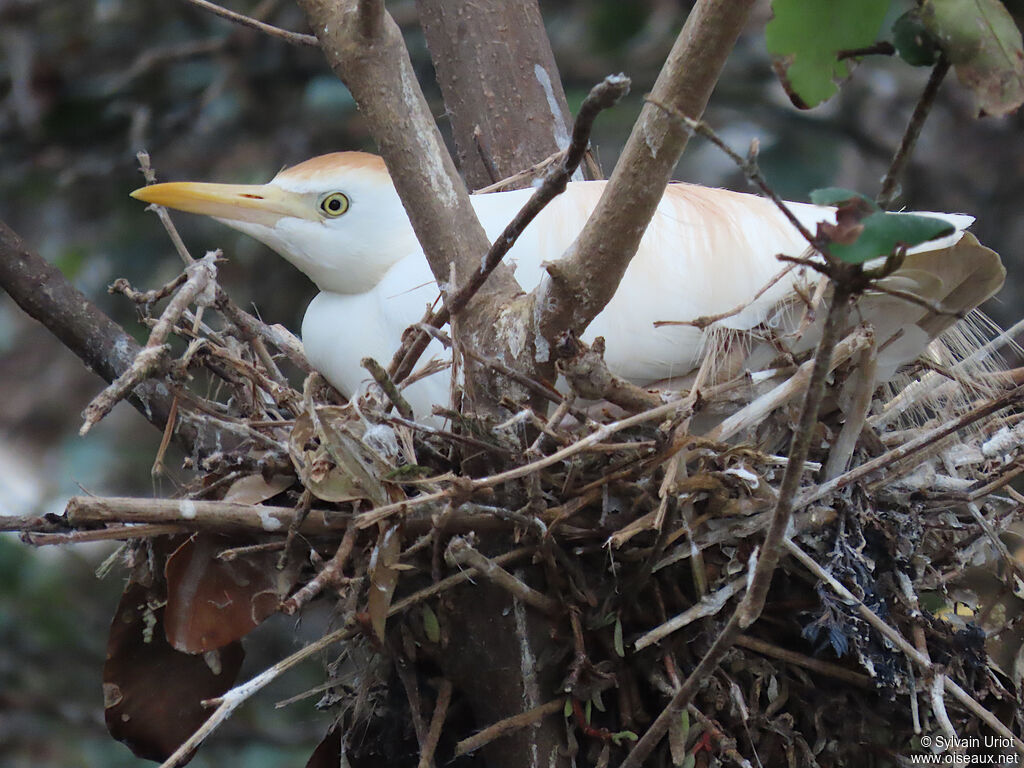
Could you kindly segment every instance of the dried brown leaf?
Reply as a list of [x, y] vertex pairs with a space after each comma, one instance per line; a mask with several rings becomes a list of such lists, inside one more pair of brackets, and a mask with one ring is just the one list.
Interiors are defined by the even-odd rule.
[[168, 593], [165, 626], [167, 639], [175, 649], [188, 653], [203, 653], [226, 645], [241, 638], [277, 610], [281, 598], [290, 588], [291, 574], [276, 570], [277, 554], [272, 552], [252, 553], [226, 561], [216, 558], [221, 549], [238, 545], [237, 540], [209, 534], [197, 534], [186, 541], [169, 557], [165, 570]]
[[383, 642], [387, 615], [400, 573], [396, 566], [401, 550], [401, 538], [397, 525], [383, 530], [371, 556], [370, 569], [370, 579], [368, 603], [368, 612], [373, 628], [379, 639]]
[[128, 746], [138, 757], [162, 762], [205, 721], [212, 711], [202, 706], [201, 701], [224, 694], [235, 681], [244, 656], [241, 644], [236, 642], [200, 656], [178, 652], [166, 641], [163, 626], [164, 610], [157, 594], [137, 583], [130, 583], [123, 594], [111, 625], [103, 674], [104, 707], [107, 727], [112, 737]]

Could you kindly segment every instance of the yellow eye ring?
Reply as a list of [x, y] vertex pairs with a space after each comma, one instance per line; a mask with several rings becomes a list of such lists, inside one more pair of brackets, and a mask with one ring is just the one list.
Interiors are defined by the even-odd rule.
[[324, 214], [329, 217], [337, 217], [346, 213], [350, 205], [348, 197], [344, 194], [340, 192], [335, 192], [324, 197], [320, 202], [319, 207]]

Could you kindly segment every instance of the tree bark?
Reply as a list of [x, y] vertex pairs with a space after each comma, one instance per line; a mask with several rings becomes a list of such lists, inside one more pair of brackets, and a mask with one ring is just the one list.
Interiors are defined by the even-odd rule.
[[[614, 295], [665, 190], [673, 169], [686, 146], [689, 134], [662, 110], [649, 103], [644, 106], [598, 206], [571, 249], [536, 290], [537, 322], [533, 332], [547, 340], [550, 346], [565, 329], [580, 335]], [[695, 119], [699, 119], [755, 0], [697, 0], [652, 90], [651, 98]]]
[[453, 3], [449, 0], [416, 0], [421, 21], [453, 131], [459, 165], [469, 187], [479, 189], [533, 165], [569, 145], [572, 120], [550, 44], [536, 0], [478, 0], [472, 3]]
[[[417, 81], [401, 32], [379, 0], [298, 0], [334, 72], [350, 90], [377, 143], [437, 282], [444, 287], [449, 283], [453, 266], [456, 275], [471, 275], [490, 244], [470, 204], [468, 193], [445, 146]], [[493, 308], [520, 291], [510, 269], [502, 267], [493, 274], [462, 318], [471, 328], [484, 323], [484, 317], [494, 314]]]
[[[25, 312], [42, 324], [83, 361], [88, 368], [110, 383], [127, 370], [141, 350], [140, 345], [84, 295], [70, 284], [59, 269], [29, 250], [19, 236], [0, 220], [0, 285]], [[158, 380], [147, 380], [136, 386], [128, 400], [147, 420], [159, 429], [164, 430], [170, 411], [173, 397], [166, 385]], [[176, 441], [190, 452], [199, 447], [200, 437], [194, 428], [178, 423], [175, 432]]]

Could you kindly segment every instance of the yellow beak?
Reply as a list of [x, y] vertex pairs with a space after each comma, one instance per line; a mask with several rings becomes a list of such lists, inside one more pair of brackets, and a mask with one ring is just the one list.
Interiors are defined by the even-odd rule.
[[273, 227], [282, 217], [291, 217], [313, 220], [319, 220], [315, 204], [308, 196], [283, 190], [273, 185], [240, 185], [182, 182], [173, 182], [147, 186], [133, 191], [130, 196], [145, 202], [187, 212], [233, 221], [247, 222]]

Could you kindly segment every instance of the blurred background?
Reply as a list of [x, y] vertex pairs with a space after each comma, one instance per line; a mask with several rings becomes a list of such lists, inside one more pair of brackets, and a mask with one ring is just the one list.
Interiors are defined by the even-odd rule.
[[[143, 183], [134, 154], [148, 149], [159, 180], [266, 181], [282, 167], [327, 151], [375, 148], [347, 90], [333, 77], [316, 48], [300, 48], [237, 26], [181, 2], [142, 3], [125, 0], [0, 0], [0, 218], [141, 341], [145, 336], [128, 301], [105, 292], [116, 277], [126, 277], [137, 289], [155, 288], [179, 272], [180, 263], [157, 220], [127, 194]], [[117, 571], [101, 582], [92, 574], [110, 547], [35, 552], [8, 535], [0, 540], [0, 766], [145, 766], [104, 733], [100, 681], [106, 631], [126, 574]], [[149, 472], [161, 436], [124, 403], [84, 439], [77, 437], [80, 411], [104, 384], [44, 330], [0, 293], [0, 515], [61, 512], [68, 496], [84, 492], [108, 495], [173, 494], [174, 477], [154, 480]], [[757, 138], [762, 170], [784, 198], [805, 201], [811, 189], [838, 184], [873, 196], [929, 72], [883, 56], [861, 62], [834, 100], [804, 113], [793, 107], [773, 75], [762, 32], [771, 10], [763, 1], [732, 56], [705, 117], [741, 153]], [[910, 209], [966, 212], [978, 216], [973, 232], [1003, 256], [1010, 279], [986, 311], [1005, 327], [1020, 318], [1024, 268], [1024, 117], [976, 119], [971, 95], [948, 77], [904, 181], [903, 203]], [[691, 4], [677, 0], [552, 0], [541, 4], [571, 108], [576, 108], [594, 82], [622, 70], [634, 80], [631, 96], [597, 120], [594, 138], [598, 158], [608, 174]], [[219, 246], [227, 258], [219, 277], [238, 303], [296, 331], [313, 285], [262, 246], [211, 221], [179, 215], [177, 225], [195, 256]], [[313, 664], [238, 714], [192, 765], [209, 766], [226, 756], [245, 766], [302, 765], [329, 721], [304, 707], [283, 718], [272, 709], [274, 699], [292, 695], [321, 679]], [[675, 178], [744, 190], [746, 183], [727, 158], [700, 139], [691, 142]], [[413, 1], [399, 0], [386, 4], [402, 27], [418, 74], [443, 131], [448, 127]], [[318, 633], [318, 618], [301, 626], [273, 620], [259, 630], [243, 678]], [[289, 29], [305, 31], [302, 15], [290, 2], [230, 0], [223, 5]], [[1024, 0], [1005, 4], [1020, 13]]]

